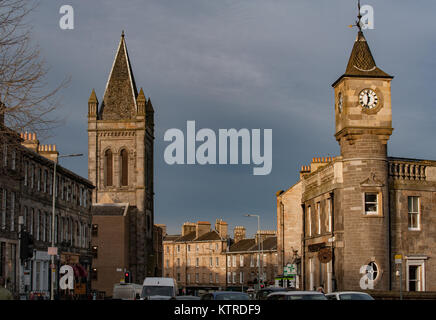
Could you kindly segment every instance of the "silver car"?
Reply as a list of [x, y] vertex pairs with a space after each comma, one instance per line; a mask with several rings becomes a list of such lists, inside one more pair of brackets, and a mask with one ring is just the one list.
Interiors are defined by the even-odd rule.
[[341, 292], [337, 292], [326, 294], [327, 299], [330, 300], [374, 300], [374, 298], [368, 294], [363, 292], [348, 291], [345, 291]]
[[267, 296], [267, 300], [327, 300], [326, 296], [323, 293], [315, 291], [288, 291], [286, 292], [275, 292], [271, 293]]

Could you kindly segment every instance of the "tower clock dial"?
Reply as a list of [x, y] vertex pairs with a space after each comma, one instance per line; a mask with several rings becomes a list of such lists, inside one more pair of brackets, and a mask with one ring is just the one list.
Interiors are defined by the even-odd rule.
[[343, 97], [341, 92], [339, 92], [338, 97], [338, 109], [339, 113], [342, 113], [343, 107]]
[[360, 92], [359, 97], [359, 102], [362, 107], [366, 109], [374, 109], [378, 104], [378, 98], [376, 93], [371, 89], [364, 89]]

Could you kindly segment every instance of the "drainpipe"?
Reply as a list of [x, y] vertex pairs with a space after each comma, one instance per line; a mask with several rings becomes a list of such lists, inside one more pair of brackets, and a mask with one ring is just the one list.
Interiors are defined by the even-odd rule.
[[306, 225], [305, 216], [306, 218], [305, 203], [301, 204], [303, 217], [302, 218], [302, 236], [301, 243], [302, 241], [301, 248], [301, 272], [300, 270], [301, 276], [301, 284], [302, 288], [300, 289], [304, 290], [306, 288], [305, 273], [305, 227]]

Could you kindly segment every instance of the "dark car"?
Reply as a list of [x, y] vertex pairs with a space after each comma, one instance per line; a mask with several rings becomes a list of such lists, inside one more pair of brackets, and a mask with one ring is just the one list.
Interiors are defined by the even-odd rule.
[[213, 292], [205, 294], [201, 297], [201, 300], [250, 300], [250, 298], [248, 294], [242, 292], [228, 291], [215, 291], [217, 292]]
[[258, 291], [257, 292], [255, 298], [257, 300], [267, 300], [267, 296], [271, 293], [276, 292], [286, 292], [291, 290], [293, 290], [289, 288], [273, 287], [267, 287], [269, 288], [264, 288]]
[[200, 300], [200, 297], [191, 295], [180, 295], [175, 297], [176, 300]]

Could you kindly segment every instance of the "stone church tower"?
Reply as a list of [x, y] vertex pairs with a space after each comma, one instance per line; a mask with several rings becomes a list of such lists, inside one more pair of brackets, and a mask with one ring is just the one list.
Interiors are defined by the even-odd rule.
[[138, 93], [129, 57], [123, 31], [107, 82], [102, 101], [100, 104], [93, 89], [88, 102], [88, 173], [89, 179], [95, 186], [93, 201], [96, 215], [103, 215], [110, 211], [103, 209], [123, 204], [128, 207], [128, 220], [127, 224], [128, 242], [125, 246], [128, 257], [128, 264], [123, 267], [130, 271], [135, 282], [142, 282], [147, 273], [148, 259], [153, 256], [152, 247], [154, 216], [153, 167], [154, 111], [150, 99], [146, 99], [142, 87]]
[[335, 136], [340, 146], [342, 162], [343, 182], [342, 188], [337, 193], [338, 200], [337, 207], [343, 228], [343, 240], [345, 244], [342, 254], [343, 260], [337, 262], [342, 264], [344, 274], [339, 276], [344, 280], [343, 287], [359, 289], [359, 278], [363, 275], [358, 272], [362, 265], [369, 265], [374, 267], [374, 271], [377, 278], [376, 287], [380, 289], [388, 289], [389, 276], [379, 277], [384, 272], [389, 273], [389, 214], [388, 169], [387, 143], [392, 133], [391, 84], [392, 77], [377, 67], [363, 33], [359, 30], [345, 73], [333, 84], [335, 95], [335, 115], [336, 131]]

